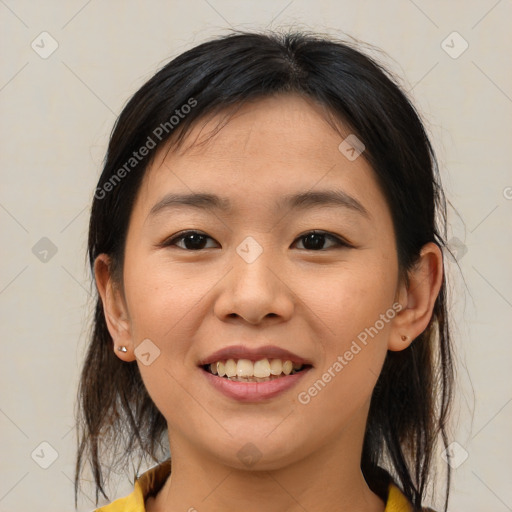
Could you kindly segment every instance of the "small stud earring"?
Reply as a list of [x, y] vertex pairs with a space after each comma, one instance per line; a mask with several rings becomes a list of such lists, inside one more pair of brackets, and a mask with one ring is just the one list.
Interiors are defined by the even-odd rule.
[[401, 335], [401, 340], [403, 341], [405, 341], [409, 338], [405, 335]]
[[117, 350], [121, 352], [125, 353], [127, 352], [127, 348], [124, 346], [121, 346], [117, 347]]

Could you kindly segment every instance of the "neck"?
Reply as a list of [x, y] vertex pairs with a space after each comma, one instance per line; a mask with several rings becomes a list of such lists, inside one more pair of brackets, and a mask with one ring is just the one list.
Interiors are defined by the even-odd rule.
[[212, 512], [216, 511], [231, 512], [242, 510], [249, 512], [259, 512], [263, 510], [270, 512], [302, 512], [306, 511], [325, 512], [348, 511], [353, 512], [383, 512], [385, 508], [383, 501], [370, 490], [360, 470], [361, 441], [355, 444], [352, 430], [360, 432], [362, 428], [358, 425], [352, 428], [348, 427], [344, 433], [331, 442], [327, 442], [310, 454], [283, 467], [261, 471], [248, 469], [240, 470], [219, 462], [216, 458], [210, 457], [189, 444], [174, 431], [171, 445], [172, 463], [172, 473], [156, 497], [146, 504], [147, 512], [172, 512], [183, 511]]

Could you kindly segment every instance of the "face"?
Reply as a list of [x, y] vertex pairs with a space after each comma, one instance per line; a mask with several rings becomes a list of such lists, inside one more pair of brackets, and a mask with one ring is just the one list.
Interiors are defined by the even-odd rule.
[[[362, 156], [352, 159], [338, 148], [344, 138], [327, 123], [320, 106], [292, 95], [263, 99], [243, 106], [213, 138], [199, 146], [220, 119], [199, 123], [188, 135], [182, 150], [160, 151], [146, 174], [132, 212], [125, 249], [123, 312], [126, 332], [148, 392], [168, 423], [172, 450], [187, 446], [234, 467], [243, 467], [243, 450], [253, 450], [246, 443], [256, 445], [261, 468], [276, 468], [333, 444], [349, 431], [362, 438], [370, 398], [387, 351], [397, 310], [398, 266], [391, 214], [371, 168]], [[260, 371], [279, 367], [278, 359], [293, 361], [298, 372], [258, 383], [234, 382], [204, 370], [204, 362], [250, 359]], [[206, 194], [220, 198], [187, 204], [170, 195]], [[234, 368], [243, 375], [245, 361]]]

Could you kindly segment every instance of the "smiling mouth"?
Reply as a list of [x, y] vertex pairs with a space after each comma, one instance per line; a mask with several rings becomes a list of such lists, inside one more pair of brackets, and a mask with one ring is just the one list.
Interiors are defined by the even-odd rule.
[[264, 358], [256, 361], [252, 361], [248, 359], [233, 359], [223, 360], [200, 366], [207, 372], [218, 377], [232, 381], [243, 382], [264, 382], [278, 379], [301, 372], [311, 367], [309, 364], [295, 363], [289, 360], [273, 359]]

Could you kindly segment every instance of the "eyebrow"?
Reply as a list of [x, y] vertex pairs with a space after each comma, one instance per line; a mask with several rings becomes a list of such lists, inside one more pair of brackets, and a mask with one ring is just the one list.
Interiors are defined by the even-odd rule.
[[[368, 211], [358, 200], [341, 190], [323, 190], [319, 191], [310, 191], [287, 195], [280, 199], [276, 206], [280, 209], [287, 207], [293, 210], [303, 210], [316, 207], [335, 207], [348, 209], [358, 213], [368, 218], [371, 217]], [[165, 210], [185, 206], [196, 208], [209, 211], [221, 211], [227, 213], [232, 209], [231, 202], [227, 198], [208, 193], [201, 193], [179, 194], [171, 193], [166, 195], [151, 208], [147, 218], [152, 217]]]

